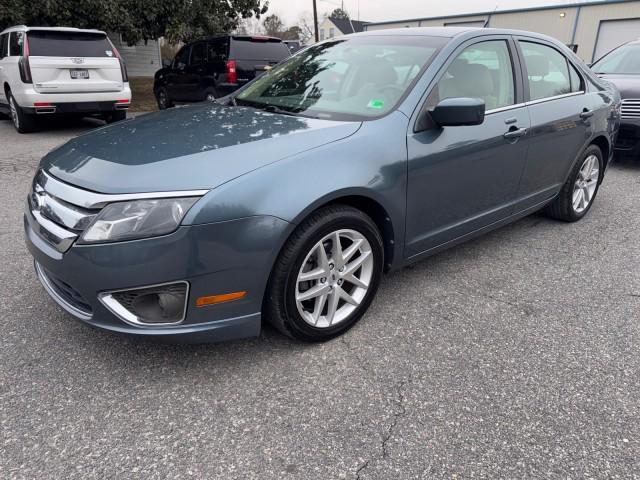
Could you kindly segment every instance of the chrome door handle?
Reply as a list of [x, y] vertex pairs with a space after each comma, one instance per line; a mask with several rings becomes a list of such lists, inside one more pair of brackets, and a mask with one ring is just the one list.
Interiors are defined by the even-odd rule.
[[516, 129], [512, 129], [507, 132], [503, 135], [505, 139], [511, 140], [512, 139], [516, 139], [521, 137], [527, 134], [528, 130], [527, 128], [520, 128]]
[[580, 118], [584, 120], [585, 120], [593, 116], [594, 114], [594, 112], [590, 110], [584, 109], [580, 114]]

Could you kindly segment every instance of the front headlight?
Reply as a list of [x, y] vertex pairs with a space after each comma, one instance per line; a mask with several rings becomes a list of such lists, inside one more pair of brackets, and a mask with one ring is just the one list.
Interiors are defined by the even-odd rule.
[[179, 198], [141, 200], [113, 203], [105, 206], [84, 232], [79, 243], [102, 243], [145, 238], [168, 234], [176, 230], [187, 212], [200, 197]]

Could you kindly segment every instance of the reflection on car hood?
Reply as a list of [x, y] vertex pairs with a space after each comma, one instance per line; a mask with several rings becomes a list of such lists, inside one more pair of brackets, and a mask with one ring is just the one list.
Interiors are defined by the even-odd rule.
[[631, 98], [637, 99], [640, 98], [640, 75], [627, 75], [605, 74], [598, 74], [599, 77], [614, 84], [620, 92], [622, 99]]
[[77, 138], [44, 156], [41, 167], [59, 179], [83, 188], [103, 193], [123, 193], [202, 189], [210, 189], [265, 165], [349, 136], [358, 130], [360, 123], [339, 122], [274, 114], [246, 107], [229, 107], [217, 104], [207, 103], [178, 108], [146, 115], [98, 129]]

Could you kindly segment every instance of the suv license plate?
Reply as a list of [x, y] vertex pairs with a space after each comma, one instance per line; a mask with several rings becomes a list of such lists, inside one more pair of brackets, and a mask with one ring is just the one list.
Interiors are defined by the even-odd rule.
[[86, 69], [71, 69], [70, 72], [71, 79], [89, 79], [89, 71]]

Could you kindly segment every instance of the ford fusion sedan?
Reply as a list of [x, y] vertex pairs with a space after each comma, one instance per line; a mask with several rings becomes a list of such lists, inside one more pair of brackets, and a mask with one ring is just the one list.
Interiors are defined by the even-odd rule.
[[601, 77], [615, 84], [619, 90], [622, 98], [620, 131], [615, 146], [616, 152], [621, 155], [639, 159], [640, 155], [640, 39], [623, 45], [615, 49], [593, 64], [592, 69]]
[[487, 29], [424, 28], [370, 32], [329, 40], [307, 48], [224, 99], [151, 114], [102, 128], [78, 137], [43, 157], [27, 202], [24, 224], [37, 275], [49, 295], [67, 312], [90, 325], [117, 332], [187, 341], [224, 340], [258, 335], [264, 319], [288, 336], [307, 341], [324, 341], [345, 332], [363, 316], [373, 299], [384, 272], [396, 269], [542, 209], [552, 217], [569, 223], [582, 219], [592, 207], [611, 157], [618, 121], [619, 95], [610, 84], [597, 78], [572, 52], [553, 39], [525, 32]]

